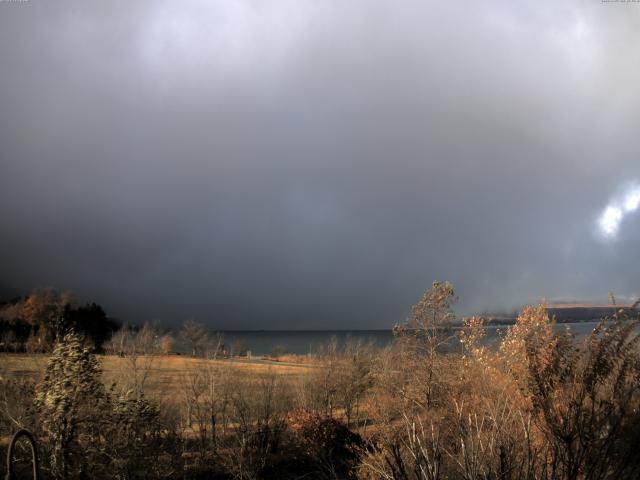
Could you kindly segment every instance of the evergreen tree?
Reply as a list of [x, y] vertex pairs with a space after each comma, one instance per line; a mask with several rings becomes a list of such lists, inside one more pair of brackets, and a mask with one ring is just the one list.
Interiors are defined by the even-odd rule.
[[[82, 338], [74, 332], [69, 332], [56, 345], [48, 363], [43, 381], [37, 386], [35, 402], [42, 421], [42, 426], [51, 446], [50, 458], [51, 472], [54, 478], [64, 479], [82, 475], [86, 470], [91, 445], [95, 446], [99, 436], [103, 412], [108, 411], [108, 397], [101, 379], [101, 369], [95, 356], [88, 347], [83, 346]], [[78, 443], [83, 438], [83, 449]]]

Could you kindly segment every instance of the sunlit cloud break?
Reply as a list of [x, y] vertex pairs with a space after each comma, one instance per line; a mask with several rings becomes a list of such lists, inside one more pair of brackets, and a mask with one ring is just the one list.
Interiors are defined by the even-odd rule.
[[599, 217], [598, 222], [598, 226], [601, 233], [605, 238], [611, 239], [616, 237], [619, 231], [622, 221], [626, 215], [637, 210], [640, 205], [640, 184], [634, 183], [626, 190], [625, 194], [621, 197], [610, 202]]

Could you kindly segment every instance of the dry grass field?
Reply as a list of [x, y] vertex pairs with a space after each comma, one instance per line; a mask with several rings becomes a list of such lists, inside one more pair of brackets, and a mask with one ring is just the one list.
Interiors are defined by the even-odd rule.
[[[292, 356], [283, 361], [274, 361], [256, 358], [252, 359], [239, 358], [221, 359], [206, 359], [175, 355], [138, 356], [135, 360], [135, 366], [130, 359], [112, 355], [100, 355], [98, 358], [102, 368], [104, 381], [107, 386], [121, 382], [123, 378], [133, 374], [132, 370], [137, 369], [146, 376], [145, 383], [145, 393], [152, 398], [169, 398], [177, 395], [184, 385], [186, 377], [192, 372], [208, 368], [219, 368], [227, 370], [232, 375], [246, 379], [257, 378], [274, 373], [284, 380], [293, 380], [317, 367], [305, 359], [297, 359]], [[37, 382], [43, 374], [49, 357], [45, 354], [0, 354], [0, 379], [17, 378], [30, 378]]]

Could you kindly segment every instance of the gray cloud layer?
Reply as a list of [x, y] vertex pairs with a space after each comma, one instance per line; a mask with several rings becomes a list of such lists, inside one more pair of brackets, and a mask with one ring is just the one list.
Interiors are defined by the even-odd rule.
[[196, 1], [78, 2], [33, 0], [25, 3], [0, 3], [0, 219], [0, 283], [23, 290], [42, 284], [72, 290], [103, 303], [109, 312], [130, 321], [158, 318], [167, 323], [193, 317], [222, 328], [378, 328], [399, 321], [433, 279], [450, 279], [458, 287], [462, 311], [508, 308], [543, 297], [604, 298], [609, 289], [624, 295], [638, 294], [637, 244], [640, 239], [640, 215], [626, 217], [617, 240], [604, 242], [595, 231], [597, 215], [625, 182], [640, 178], [638, 127], [640, 123], [640, 6], [594, 2], [432, 2]]

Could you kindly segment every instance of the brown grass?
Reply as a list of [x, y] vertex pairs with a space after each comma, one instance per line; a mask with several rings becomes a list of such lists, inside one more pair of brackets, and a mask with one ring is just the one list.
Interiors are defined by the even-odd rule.
[[[274, 373], [293, 379], [309, 371], [314, 366], [307, 364], [297, 364], [290, 361], [286, 363], [259, 359], [248, 360], [239, 358], [214, 360], [174, 355], [160, 355], [139, 359], [149, 361], [150, 371], [145, 390], [150, 397], [166, 397], [178, 394], [184, 383], [184, 378], [187, 373], [207, 365], [213, 365], [226, 366], [235, 370], [243, 377], [259, 376]], [[26, 377], [38, 381], [47, 363], [48, 355], [42, 354], [0, 354], [0, 378], [7, 378]], [[123, 372], [129, 367], [126, 359], [113, 355], [102, 355], [98, 357], [104, 374], [104, 381], [107, 386], [118, 381]]]

